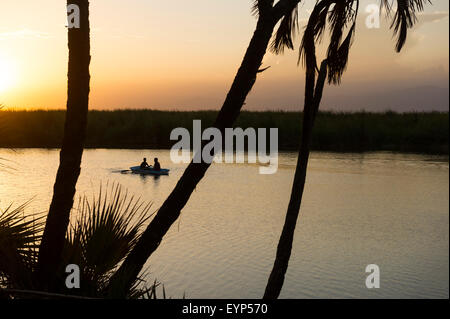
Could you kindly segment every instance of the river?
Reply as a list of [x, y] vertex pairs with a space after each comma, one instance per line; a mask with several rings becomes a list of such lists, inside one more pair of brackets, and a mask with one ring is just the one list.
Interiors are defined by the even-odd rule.
[[[449, 298], [449, 157], [422, 155], [379, 153], [353, 154], [324, 153], [312, 153], [306, 188], [289, 268], [281, 298]], [[280, 153], [278, 173], [271, 175], [260, 175], [256, 164], [214, 164], [199, 185], [184, 210], [146, 266], [149, 281], [156, 279], [164, 284], [167, 294], [173, 298], [181, 298], [185, 292], [187, 298], [261, 298], [271, 269], [289, 198], [296, 161], [296, 153]], [[100, 184], [119, 183], [131, 193], [153, 203], [153, 210], [157, 209], [166, 198], [183, 172], [187, 164], [172, 164], [167, 150], [97, 150], [85, 150], [77, 196], [97, 194]], [[0, 157], [8, 168], [0, 168], [0, 208], [5, 208], [12, 203], [16, 206], [30, 200], [25, 213], [31, 214], [48, 210], [59, 157], [57, 150], [33, 149], [0, 150]], [[171, 169], [170, 175], [159, 178], [141, 176], [120, 172], [140, 163], [143, 157], [158, 157], [163, 166]], [[365, 271], [368, 264], [377, 264], [380, 269], [380, 289], [367, 289], [365, 282], [368, 275]]]

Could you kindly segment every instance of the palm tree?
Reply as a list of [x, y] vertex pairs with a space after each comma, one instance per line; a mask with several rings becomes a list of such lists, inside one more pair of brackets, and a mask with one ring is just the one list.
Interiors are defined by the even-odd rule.
[[[300, 50], [300, 54], [306, 69], [306, 76], [304, 110], [301, 144], [290, 200], [282, 233], [278, 244], [275, 262], [267, 284], [264, 296], [265, 299], [274, 299], [278, 298], [282, 288], [291, 253], [293, 240], [306, 180], [306, 175], [310, 150], [311, 139], [316, 115], [318, 111], [325, 82], [327, 77], [329, 84], [339, 84], [347, 65], [349, 52], [355, 32], [356, 22], [359, 6], [359, 0], [321, 0], [316, 3], [305, 30]], [[396, 51], [400, 52], [406, 40], [408, 29], [412, 27], [416, 21], [416, 12], [423, 10], [424, 4], [429, 0], [397, 0], [397, 7], [391, 27], [397, 35]], [[321, 40], [327, 26], [327, 22], [330, 26], [330, 40], [326, 58], [322, 63], [320, 69], [317, 68], [316, 51], [316, 43]], [[393, 9], [388, 0], [382, 0], [381, 4], [385, 7], [388, 15]], [[344, 32], [348, 29], [347, 37], [343, 38]]]
[[68, 90], [67, 109], [64, 136], [60, 156], [60, 162], [54, 186], [54, 191], [39, 252], [38, 278], [43, 288], [51, 288], [54, 284], [55, 275], [58, 269], [64, 245], [66, 232], [68, 225], [74, 197], [76, 184], [79, 176], [84, 143], [86, 134], [90, 78], [89, 67], [91, 58], [90, 51], [89, 0], [68, 0], [66, 5], [77, 5], [80, 10], [80, 28], [69, 28], [68, 33], [69, 60], [68, 67]]
[[[274, 0], [256, 0], [252, 11], [258, 15], [257, 26], [229, 92], [213, 126], [223, 133], [227, 127], [231, 127], [239, 115], [248, 94], [255, 83], [258, 73], [262, 72], [261, 65], [272, 37], [273, 32], [279, 21], [280, 22], [275, 36], [272, 43], [272, 47], [293, 47], [292, 39], [297, 19], [297, 7], [301, 0], [280, 0], [274, 5]], [[198, 184], [204, 176], [211, 164], [205, 163], [195, 163], [191, 162], [180, 179], [172, 192], [162, 205], [142, 236], [112, 279], [110, 287], [112, 291], [120, 291], [119, 287], [125, 284], [125, 292], [127, 286], [131, 285], [152, 253], [157, 249], [164, 236], [172, 225], [177, 219]]]

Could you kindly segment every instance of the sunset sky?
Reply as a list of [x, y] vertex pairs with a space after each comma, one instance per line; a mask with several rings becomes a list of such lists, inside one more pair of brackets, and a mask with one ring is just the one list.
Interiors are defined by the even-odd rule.
[[[252, 35], [257, 20], [250, 14], [252, 0], [184, 0], [166, 1], [144, 0], [92, 0], [91, 5], [92, 80], [90, 106], [96, 109], [141, 108], [188, 110], [220, 108]], [[389, 21], [381, 20], [381, 29], [367, 29], [364, 22], [367, 14], [363, 8], [378, 1], [365, 0], [362, 4], [356, 38], [350, 57], [350, 64], [340, 87], [326, 87], [323, 109], [340, 110], [448, 110], [449, 62], [449, 2], [445, 0], [434, 0], [419, 17], [419, 22], [410, 34], [403, 52], [397, 55], [394, 49], [395, 41], [389, 28]], [[0, 103], [9, 108], [64, 108], [66, 99], [67, 65], [67, 30], [65, 26], [65, 0], [0, 0]], [[248, 110], [299, 110], [302, 106], [304, 76], [302, 67], [297, 67], [298, 51], [290, 51], [281, 56], [267, 54], [263, 65], [272, 67], [260, 76], [244, 107]], [[305, 0], [299, 8], [302, 27], [315, 0]]]

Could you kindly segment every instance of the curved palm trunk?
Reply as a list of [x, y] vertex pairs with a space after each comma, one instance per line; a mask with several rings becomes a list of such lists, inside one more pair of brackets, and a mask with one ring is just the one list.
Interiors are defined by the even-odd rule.
[[[149, 257], [158, 247], [164, 236], [172, 225], [178, 218], [182, 209], [183, 209], [197, 185], [204, 176], [210, 165], [206, 163], [196, 163], [191, 162], [170, 195], [163, 204], [135, 247], [130, 253], [120, 268], [111, 279], [108, 291], [111, 297], [123, 297], [123, 295], [133, 283]], [[277, 20], [271, 15], [260, 15], [257, 26], [244, 58], [221, 110], [215, 122], [214, 126], [224, 132], [226, 127], [231, 127], [239, 115], [246, 98], [254, 84], [265, 54]]]
[[89, 0], [68, 0], [67, 4], [76, 4], [80, 9], [80, 28], [69, 28], [68, 33], [69, 60], [68, 65], [68, 94], [66, 120], [64, 134], [60, 156], [60, 162], [54, 186], [54, 192], [39, 252], [38, 273], [38, 280], [42, 288], [50, 288], [54, 287], [56, 275], [60, 265], [60, 260], [75, 193], [75, 188], [80, 172], [80, 168], [87, 125], [90, 73], [89, 75], [90, 54]]
[[[305, 63], [307, 68], [302, 143], [300, 149], [290, 201], [285, 222], [278, 246], [275, 262], [264, 295], [264, 299], [275, 299], [279, 297], [287, 269], [291, 252], [295, 229], [298, 217], [304, 189], [312, 134], [315, 118], [321, 101], [324, 84], [327, 76], [327, 66], [329, 73], [329, 83], [339, 84], [347, 64], [349, 52], [355, 31], [356, 21], [359, 8], [359, 1], [322, 0], [317, 2], [311, 14], [305, 32], [301, 49], [301, 54], [305, 59]], [[397, 51], [400, 52], [406, 40], [408, 29], [415, 25], [416, 11], [422, 11], [427, 0], [417, 0], [411, 1], [397, 0], [397, 10], [391, 27], [398, 36]], [[328, 63], [326, 60], [322, 62], [317, 83], [315, 81], [316, 55], [315, 46], [320, 40], [327, 23], [327, 18], [331, 25], [331, 37], [327, 55]], [[351, 19], [353, 23], [346, 38], [341, 41], [343, 31]], [[391, 5], [385, 2], [388, 14], [391, 9]], [[350, 19], [348, 15], [351, 11], [352, 15]], [[333, 5], [332, 13], [328, 14]], [[352, 7], [356, 4], [356, 9]]]
[[296, 224], [297, 222], [305, 185], [307, 169], [310, 152], [310, 146], [315, 118], [318, 111], [327, 74], [327, 66], [325, 60], [321, 66], [317, 83], [315, 83], [315, 71], [311, 70], [307, 71], [305, 90], [305, 102], [303, 118], [303, 128], [301, 145], [289, 204], [284, 225], [277, 249], [276, 259], [265, 290], [264, 299], [277, 299], [281, 291], [287, 270], [292, 248]]

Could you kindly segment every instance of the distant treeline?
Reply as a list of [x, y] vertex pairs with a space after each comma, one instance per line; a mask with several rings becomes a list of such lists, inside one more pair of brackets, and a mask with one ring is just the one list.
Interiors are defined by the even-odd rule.
[[[363, 112], [352, 113], [321, 112], [318, 116], [314, 133], [312, 146], [313, 150], [347, 152], [382, 151], [414, 152], [440, 154], [448, 154], [449, 138], [449, 114], [436, 112], [424, 113], [367, 113]], [[210, 127], [217, 115], [216, 111], [183, 112], [143, 110], [119, 110], [115, 111], [90, 111], [89, 116], [88, 132], [86, 148], [136, 148], [169, 149], [176, 141], [170, 141], [170, 133], [174, 128], [183, 127], [192, 130], [193, 119], [202, 119], [202, 129]], [[0, 111], [0, 147], [11, 148], [60, 148], [63, 132], [65, 111]], [[302, 112], [242, 112], [235, 126], [244, 129], [248, 127], [261, 128], [279, 128], [279, 150], [294, 150], [298, 149], [301, 132]]]

